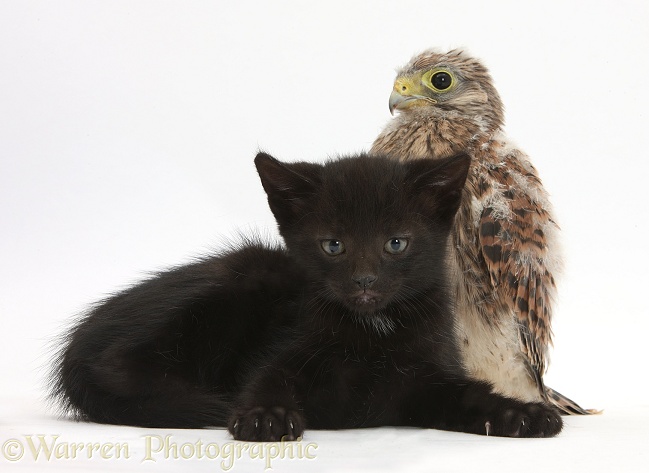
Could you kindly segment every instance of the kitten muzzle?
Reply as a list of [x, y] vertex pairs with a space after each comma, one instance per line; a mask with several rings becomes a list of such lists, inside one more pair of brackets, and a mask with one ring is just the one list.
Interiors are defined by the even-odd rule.
[[364, 291], [360, 291], [352, 295], [352, 300], [355, 305], [360, 308], [374, 308], [381, 303], [382, 299], [380, 294], [373, 291], [366, 290]]

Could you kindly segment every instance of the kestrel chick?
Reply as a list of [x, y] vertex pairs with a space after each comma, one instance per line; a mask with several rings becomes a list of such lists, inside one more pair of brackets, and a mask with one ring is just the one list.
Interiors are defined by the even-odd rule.
[[561, 267], [561, 259], [557, 245], [557, 230], [548, 195], [527, 155], [515, 147], [502, 132], [504, 117], [502, 102], [487, 69], [477, 60], [458, 50], [442, 53], [429, 50], [415, 57], [398, 72], [389, 103], [391, 113], [400, 112], [385, 128], [372, 145], [372, 153], [390, 155], [402, 160], [422, 158], [443, 158], [468, 151], [472, 160], [460, 210], [456, 216], [450, 254], [457, 308], [457, 332], [465, 367], [473, 377], [491, 382], [497, 392], [526, 401], [545, 401], [554, 404], [566, 414], [592, 414], [543, 384], [548, 347], [551, 342], [552, 306], [556, 291], [555, 278]]

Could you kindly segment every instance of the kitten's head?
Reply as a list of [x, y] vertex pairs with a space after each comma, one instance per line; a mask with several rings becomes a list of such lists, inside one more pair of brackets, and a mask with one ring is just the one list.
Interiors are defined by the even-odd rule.
[[467, 155], [438, 160], [423, 159], [403, 162], [379, 156], [362, 155], [334, 160], [323, 165], [301, 162], [288, 164], [280, 162], [265, 153], [259, 153], [255, 161], [270, 206], [289, 251], [302, 266], [308, 279], [317, 285], [320, 301], [340, 303], [352, 313], [362, 317], [383, 314], [388, 308], [407, 305], [433, 289], [443, 287], [446, 277], [444, 265], [446, 244], [455, 215], [458, 209], [470, 161]]

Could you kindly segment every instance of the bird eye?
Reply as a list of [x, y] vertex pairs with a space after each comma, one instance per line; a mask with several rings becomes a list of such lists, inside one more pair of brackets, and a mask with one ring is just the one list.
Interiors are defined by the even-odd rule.
[[444, 71], [434, 73], [431, 77], [431, 85], [438, 91], [442, 91], [446, 90], [451, 86], [453, 82], [453, 78], [449, 73]]
[[385, 251], [391, 254], [399, 254], [403, 252], [406, 248], [408, 244], [408, 240], [399, 238], [392, 238], [386, 242], [384, 247]]
[[336, 256], [342, 254], [345, 250], [343, 242], [338, 240], [333, 239], [331, 240], [324, 240], [321, 242], [321, 246], [325, 253], [331, 256]]

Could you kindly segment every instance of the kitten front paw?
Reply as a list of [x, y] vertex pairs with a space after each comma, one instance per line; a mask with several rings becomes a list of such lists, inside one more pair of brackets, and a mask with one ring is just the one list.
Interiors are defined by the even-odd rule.
[[540, 403], [527, 403], [519, 406], [506, 408], [501, 411], [496, 413], [488, 419], [484, 421], [484, 427], [480, 433], [480, 427], [478, 427], [478, 433], [485, 435], [489, 435], [507, 437], [552, 437], [558, 434], [562, 430], [563, 422], [557, 410], [553, 408]]
[[293, 441], [302, 435], [304, 428], [304, 422], [302, 417], [298, 412], [285, 409], [286, 408], [276, 406], [271, 408], [262, 407], [258, 407], [245, 411], [235, 413], [231, 418], [228, 424], [228, 429], [233, 436], [235, 440], [254, 441]]

